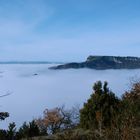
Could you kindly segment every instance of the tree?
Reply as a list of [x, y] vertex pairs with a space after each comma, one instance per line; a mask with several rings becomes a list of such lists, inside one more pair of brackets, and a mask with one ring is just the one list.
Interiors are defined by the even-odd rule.
[[0, 128], [0, 139], [3, 140], [7, 140], [8, 139], [7, 135], [7, 131], [5, 130], [1, 130]]
[[95, 83], [93, 87], [93, 93], [92, 93], [90, 98], [87, 101], [87, 103], [84, 103], [84, 107], [80, 110], [80, 123], [81, 127], [88, 129], [93, 129], [91, 128], [98, 129], [100, 129], [99, 130], [101, 134], [101, 129], [105, 127], [110, 127], [112, 123], [114, 116], [116, 116], [118, 111], [119, 111], [119, 107], [120, 101], [115, 95], [112, 91], [110, 91], [108, 87], [108, 83], [106, 82], [104, 82], [103, 86], [101, 81], [99, 81]]
[[19, 139], [23, 138], [27, 138], [31, 137], [38, 136], [40, 135], [40, 131], [38, 126], [35, 121], [34, 119], [33, 121], [32, 121], [28, 123], [24, 122], [22, 126], [20, 127], [18, 132], [17, 133], [17, 138]]
[[34, 119], [32, 122], [29, 122], [29, 132], [28, 133], [29, 137], [39, 136], [40, 135], [40, 131], [39, 128], [36, 123]]
[[10, 123], [8, 127], [7, 134], [7, 139], [10, 140], [15, 140], [16, 138], [16, 126], [14, 122], [12, 123]]
[[5, 118], [9, 117], [9, 113], [7, 112], [0, 112], [0, 120], [5, 120]]
[[123, 139], [140, 139], [140, 135], [138, 137], [138, 134], [140, 134], [140, 129], [139, 130], [140, 126], [140, 82], [136, 81], [138, 82], [132, 84], [131, 90], [126, 92], [125, 93], [122, 98], [121, 105], [122, 103], [122, 112], [120, 114], [120, 118], [118, 124], [119, 122], [119, 128], [121, 131], [122, 140]]
[[65, 111], [64, 106], [61, 107], [52, 109], [45, 109], [45, 111], [43, 113], [43, 118], [40, 118], [36, 120], [36, 122], [38, 125], [40, 129], [41, 130], [45, 130], [46, 132], [46, 134], [54, 134], [54, 133], [62, 131], [62, 130], [74, 128], [79, 122], [79, 109], [75, 108], [73, 108], [70, 110], [66, 110]]
[[[8, 116], [9, 118], [9, 113], [7, 112], [0, 112], [0, 120], [5, 120]], [[3, 95], [1, 95], [0, 98], [2, 98], [6, 96], [9, 96], [11, 94], [9, 93]]]
[[140, 126], [140, 82], [137, 83], [134, 83], [130, 91], [127, 92], [123, 95], [122, 99], [123, 107], [124, 107], [124, 111], [128, 118], [128, 114], [130, 118], [131, 116], [131, 121], [133, 121], [133, 125], [138, 126]]

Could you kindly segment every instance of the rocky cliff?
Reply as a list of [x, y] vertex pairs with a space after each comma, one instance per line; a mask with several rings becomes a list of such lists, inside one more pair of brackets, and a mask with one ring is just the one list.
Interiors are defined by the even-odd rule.
[[136, 69], [140, 68], [140, 58], [138, 57], [128, 57], [112, 56], [89, 56], [85, 62], [77, 63], [69, 63], [65, 64], [52, 67], [49, 69], [67, 69], [72, 68], [76, 69], [81, 68], [86, 68], [102, 70], [107, 69]]

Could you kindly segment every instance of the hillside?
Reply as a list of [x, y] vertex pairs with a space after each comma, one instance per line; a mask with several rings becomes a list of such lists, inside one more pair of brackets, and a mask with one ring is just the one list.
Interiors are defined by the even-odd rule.
[[83, 68], [87, 68], [100, 70], [109, 69], [136, 69], [140, 68], [140, 58], [138, 57], [130, 57], [126, 56], [128, 57], [112, 56], [89, 56], [85, 62], [77, 63], [76, 62], [68, 63], [65, 64], [52, 67], [49, 68], [52, 69], [67, 69], [72, 68], [76, 69]]

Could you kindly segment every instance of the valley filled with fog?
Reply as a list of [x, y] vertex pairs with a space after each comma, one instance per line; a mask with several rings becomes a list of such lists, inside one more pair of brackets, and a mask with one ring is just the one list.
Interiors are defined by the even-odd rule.
[[0, 95], [9, 94], [9, 95], [0, 99], [0, 111], [6, 111], [10, 113], [10, 117], [4, 121], [1, 122], [1, 127], [6, 128], [9, 122], [15, 122], [19, 126], [25, 121], [29, 121], [33, 119], [41, 116], [45, 108], [53, 108], [59, 106], [65, 105], [66, 108], [70, 108], [73, 106], [78, 105], [82, 106], [85, 101], [89, 98], [92, 91], [92, 87], [94, 83], [99, 80], [104, 81], [108, 81], [110, 89], [119, 97], [127, 90], [129, 89], [130, 83], [130, 79], [134, 78], [134, 76], [137, 80], [140, 76], [140, 69], [134, 70], [103, 70], [81, 69], [55, 70], [50, 70], [47, 68], [54, 65], [52, 64], [2, 64], [0, 67]]

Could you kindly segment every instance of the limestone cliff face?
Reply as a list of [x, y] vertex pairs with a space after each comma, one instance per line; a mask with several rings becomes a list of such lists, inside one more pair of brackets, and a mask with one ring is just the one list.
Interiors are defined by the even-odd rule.
[[61, 69], [76, 68], [74, 69], [83, 68], [87, 68], [103, 70], [106, 69], [136, 69], [140, 68], [140, 58], [138, 57], [128, 57], [106, 56], [89, 56], [85, 62], [77, 63], [68, 63], [63, 65], [59, 65], [54, 67], [49, 68], [52, 69]]

